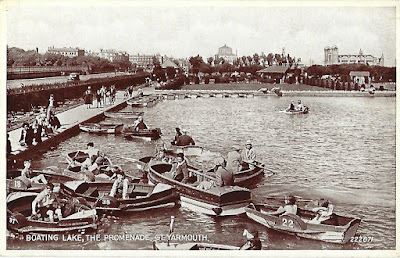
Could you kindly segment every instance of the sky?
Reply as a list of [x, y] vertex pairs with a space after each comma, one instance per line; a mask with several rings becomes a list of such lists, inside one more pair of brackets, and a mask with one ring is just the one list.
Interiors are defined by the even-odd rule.
[[43, 2], [35, 5], [25, 1], [15, 1], [6, 7], [6, 42], [9, 47], [19, 47], [26, 50], [38, 48], [40, 53], [44, 53], [49, 46], [60, 47], [77, 47], [97, 52], [102, 48], [126, 51], [130, 54], [159, 54], [181, 58], [199, 55], [205, 59], [218, 53], [218, 48], [226, 44], [239, 56], [266, 53], [282, 53], [282, 48], [293, 57], [300, 58], [306, 66], [311, 63], [323, 64], [325, 47], [336, 45], [340, 54], [357, 54], [361, 48], [363, 53], [379, 57], [384, 54], [386, 66], [395, 66], [396, 48], [396, 10], [394, 6], [348, 6], [344, 7], [332, 6], [275, 6], [277, 2], [270, 4], [258, 1], [234, 2], [203, 2], [203, 4], [189, 4], [189, 2], [156, 2], [118, 1], [100, 2], [95, 7], [82, 0], [79, 4], [66, 5]]

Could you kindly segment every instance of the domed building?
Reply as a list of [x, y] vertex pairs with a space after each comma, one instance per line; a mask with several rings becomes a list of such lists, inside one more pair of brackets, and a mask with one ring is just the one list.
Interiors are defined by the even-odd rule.
[[225, 44], [225, 45], [219, 48], [218, 49], [218, 54], [215, 55], [215, 59], [223, 58], [225, 61], [231, 64], [233, 64], [234, 61], [238, 59], [237, 54], [233, 54], [232, 49]]

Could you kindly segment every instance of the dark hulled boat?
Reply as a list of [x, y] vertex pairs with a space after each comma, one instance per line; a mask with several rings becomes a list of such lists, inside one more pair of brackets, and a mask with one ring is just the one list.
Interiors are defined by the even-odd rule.
[[158, 183], [164, 183], [174, 186], [180, 194], [181, 198], [180, 198], [182, 206], [197, 211], [210, 215], [219, 216], [235, 215], [244, 213], [244, 209], [251, 200], [251, 195], [250, 190], [236, 186], [211, 187], [207, 191], [197, 187], [202, 181], [215, 181], [215, 178], [207, 175], [195, 169], [189, 168], [189, 171], [191, 175], [192, 183], [183, 183], [172, 178], [172, 165], [165, 163], [157, 163], [149, 166], [149, 171], [148, 175], [149, 181], [155, 184]]
[[32, 202], [38, 194], [34, 192], [12, 192], [7, 197], [7, 229], [20, 233], [55, 233], [97, 228], [97, 219], [96, 210], [88, 207], [82, 204], [76, 199], [66, 203], [63, 212], [63, 218], [54, 222], [47, 221], [43, 219], [34, 218], [31, 214], [32, 210], [31, 206]]
[[169, 185], [161, 184], [154, 185], [140, 184], [130, 184], [128, 188], [128, 199], [122, 199], [121, 194], [118, 194], [114, 197], [110, 197], [109, 194], [113, 185], [113, 182], [94, 182], [73, 181], [67, 182], [62, 186], [62, 192], [68, 195], [76, 197], [81, 197], [85, 199], [91, 207], [95, 208], [100, 211], [141, 211], [159, 208], [171, 207], [175, 206], [179, 198], [179, 197], [174, 188]]

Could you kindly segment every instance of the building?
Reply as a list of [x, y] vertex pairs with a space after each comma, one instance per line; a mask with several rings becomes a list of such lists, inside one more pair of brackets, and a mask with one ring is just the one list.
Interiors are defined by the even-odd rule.
[[225, 45], [219, 48], [218, 49], [218, 54], [215, 55], [215, 59], [218, 60], [216, 59], [222, 58], [227, 62], [231, 64], [238, 59], [237, 54], [238, 53], [234, 54], [232, 52], [232, 48], [229, 47]]
[[262, 77], [263, 78], [267, 79], [271, 79], [275, 82], [278, 83], [282, 83], [284, 80], [290, 67], [288, 66], [276, 66], [274, 65], [258, 71], [256, 72], [259, 73]]
[[112, 49], [100, 49], [100, 52], [98, 53], [97, 54], [98, 57], [106, 59], [110, 61], [110, 62], [117, 61], [129, 61], [129, 55], [127, 52], [123, 51], [119, 51]]
[[56, 48], [53, 46], [48, 48], [47, 53], [62, 55], [68, 57], [73, 57], [84, 56], [85, 54], [85, 50], [77, 48], [69, 48], [65, 47], [61, 48]]
[[360, 64], [375, 65], [384, 66], [384, 58], [383, 53], [380, 58], [375, 57], [371, 55], [364, 55], [362, 50], [360, 49], [359, 53], [356, 55], [351, 54], [339, 55], [338, 47], [336, 46], [332, 46], [334, 47], [325, 47], [324, 49], [325, 59], [324, 64], [326, 65], [341, 64]]
[[136, 55], [129, 55], [129, 61], [139, 67], [148, 67], [153, 65], [153, 59], [156, 58], [160, 63], [162, 62], [162, 58], [160, 54], [152, 55], [147, 55], [143, 54], [143, 55], [138, 54]]
[[349, 73], [351, 80], [355, 83], [359, 83], [357, 84], [362, 85], [366, 83], [370, 83], [371, 79], [370, 76], [370, 72], [368, 71], [350, 71], [350, 75]]

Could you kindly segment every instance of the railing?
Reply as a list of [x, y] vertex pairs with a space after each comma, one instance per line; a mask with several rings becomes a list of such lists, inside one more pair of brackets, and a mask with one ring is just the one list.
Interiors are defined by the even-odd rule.
[[7, 67], [7, 74], [16, 74], [31, 73], [60, 72], [66, 72], [79, 71], [87, 69], [87, 67], [85, 66], [51, 66], [39, 67], [33, 66], [29, 67], [23, 66], [19, 66], [21, 67]]

